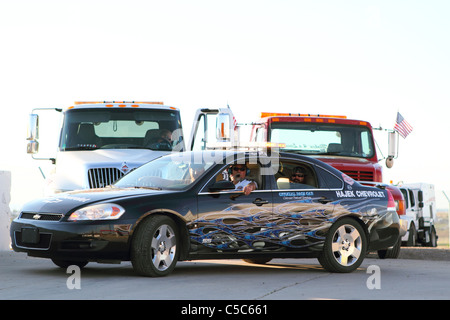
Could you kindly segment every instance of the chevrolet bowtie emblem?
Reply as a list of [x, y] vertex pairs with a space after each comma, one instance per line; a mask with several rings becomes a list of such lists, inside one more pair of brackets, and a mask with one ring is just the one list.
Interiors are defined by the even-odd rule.
[[38, 220], [41, 218], [41, 215], [37, 214], [36, 213], [33, 217], [33, 219]]

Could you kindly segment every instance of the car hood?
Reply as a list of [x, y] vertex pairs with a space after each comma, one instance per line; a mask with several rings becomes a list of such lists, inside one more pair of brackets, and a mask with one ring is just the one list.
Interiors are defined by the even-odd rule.
[[34, 200], [24, 205], [22, 212], [56, 213], [64, 214], [78, 208], [99, 202], [108, 201], [116, 201], [125, 197], [136, 197], [158, 195], [166, 191], [152, 190], [147, 189], [125, 188], [121, 189], [117, 188], [106, 187], [101, 189], [85, 190], [68, 192], [56, 194], [50, 197], [43, 198]]

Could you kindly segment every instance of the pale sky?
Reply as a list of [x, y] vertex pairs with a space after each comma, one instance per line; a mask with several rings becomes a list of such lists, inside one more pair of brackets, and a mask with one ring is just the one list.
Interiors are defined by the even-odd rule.
[[[34, 107], [69, 107], [74, 101], [111, 100], [160, 101], [180, 108], [186, 136], [190, 133], [194, 110], [200, 107], [224, 107], [229, 104], [240, 122], [255, 121], [261, 111], [267, 111], [337, 114], [368, 121], [375, 127], [393, 128], [398, 110], [415, 129], [406, 139], [400, 138], [399, 156], [392, 169], [384, 168], [384, 181], [426, 182], [435, 184], [439, 208], [448, 208], [448, 203], [441, 193], [445, 190], [450, 197], [449, 141], [450, 101], [450, 1], [364, 1], [240, 0], [216, 1], [212, 0], [120, 1], [106, 0], [46, 1], [0, 0], [0, 152], [0, 170], [12, 171], [11, 208], [18, 209], [24, 202], [42, 195], [42, 179], [38, 167], [46, 162], [33, 161], [26, 153], [26, 128], [28, 115]], [[387, 154], [386, 137], [382, 135], [378, 141], [383, 152]]]

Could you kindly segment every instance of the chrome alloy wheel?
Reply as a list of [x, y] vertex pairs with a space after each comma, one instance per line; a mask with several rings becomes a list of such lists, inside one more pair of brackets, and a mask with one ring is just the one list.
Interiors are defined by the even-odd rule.
[[171, 266], [175, 258], [176, 250], [176, 238], [175, 233], [171, 226], [163, 223], [156, 231], [153, 236], [151, 243], [151, 248], [152, 262], [155, 268], [160, 271], [164, 271]]
[[334, 234], [332, 239], [332, 252], [335, 259], [340, 265], [345, 266], [350, 266], [354, 264], [359, 258], [361, 254], [362, 248], [362, 240], [361, 235], [357, 229], [353, 226], [349, 224], [344, 224], [337, 229]]

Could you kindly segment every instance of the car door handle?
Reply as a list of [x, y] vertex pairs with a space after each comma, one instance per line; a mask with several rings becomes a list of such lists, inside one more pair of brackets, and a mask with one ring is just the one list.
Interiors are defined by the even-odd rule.
[[269, 202], [269, 201], [258, 198], [254, 200], [253, 203], [254, 204], [258, 206], [262, 206], [262, 205], [270, 203]]
[[323, 203], [321, 204], [326, 204], [333, 201], [333, 199], [328, 199], [324, 197], [319, 199], [318, 198], [318, 202]]

